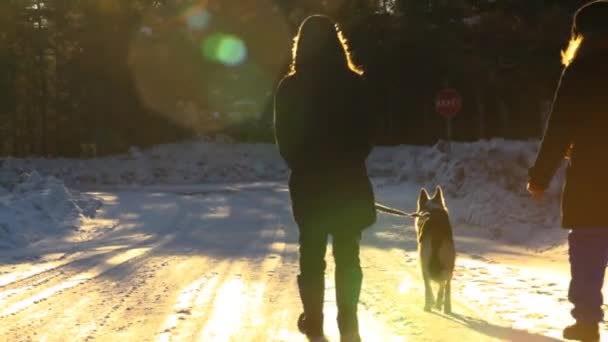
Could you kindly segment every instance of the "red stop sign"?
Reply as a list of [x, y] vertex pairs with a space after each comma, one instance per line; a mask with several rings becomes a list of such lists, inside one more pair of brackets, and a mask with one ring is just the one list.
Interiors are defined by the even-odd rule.
[[435, 102], [435, 108], [438, 113], [443, 116], [447, 118], [451, 118], [457, 115], [461, 111], [462, 107], [462, 99], [459, 93], [455, 90], [450, 88], [446, 88], [439, 91], [436, 97]]

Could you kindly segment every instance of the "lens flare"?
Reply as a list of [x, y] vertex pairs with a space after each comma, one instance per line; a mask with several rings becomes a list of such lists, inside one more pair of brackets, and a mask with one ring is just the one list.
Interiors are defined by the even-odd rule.
[[186, 12], [186, 22], [189, 28], [193, 30], [202, 30], [206, 29], [209, 25], [210, 21], [210, 15], [208, 11], [201, 7], [196, 7]]
[[210, 86], [206, 94], [206, 101], [212, 109], [220, 112], [222, 122], [233, 124], [258, 121], [264, 112], [274, 89], [274, 80], [270, 74], [265, 69], [250, 61], [236, 67], [226, 68], [214, 68], [206, 72], [205, 77], [205, 82]]
[[202, 46], [204, 56], [209, 59], [223, 64], [229, 66], [236, 66], [244, 63], [247, 57], [247, 49], [245, 43], [238, 37], [231, 35], [219, 33], [215, 33], [203, 41]]

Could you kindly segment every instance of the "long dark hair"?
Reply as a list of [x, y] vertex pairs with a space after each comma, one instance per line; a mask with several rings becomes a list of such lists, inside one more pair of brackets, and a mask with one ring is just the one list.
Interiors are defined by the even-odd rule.
[[363, 75], [363, 70], [353, 63], [348, 44], [338, 24], [334, 23], [329, 17], [322, 15], [313, 15], [305, 19], [300, 26], [297, 35], [294, 37], [292, 51], [292, 60], [289, 75], [295, 75], [298, 71], [307, 70], [316, 70], [316, 72], [323, 72], [323, 70], [332, 70], [341, 69], [346, 71], [349, 70], [360, 75]]

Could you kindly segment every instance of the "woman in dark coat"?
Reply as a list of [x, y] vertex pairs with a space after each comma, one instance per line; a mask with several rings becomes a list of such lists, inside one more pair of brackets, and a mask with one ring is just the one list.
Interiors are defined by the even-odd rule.
[[343, 341], [359, 341], [357, 309], [362, 280], [362, 275], [359, 258], [359, 246], [362, 230], [375, 222], [374, 196], [366, 168], [365, 161], [372, 148], [372, 112], [368, 105], [361, 71], [352, 65], [346, 43], [338, 27], [328, 17], [316, 15], [308, 18], [302, 23], [294, 42], [291, 72], [280, 82], [275, 99], [275, 134], [280, 153], [290, 168], [289, 187], [294, 217], [299, 229], [300, 273], [298, 277], [298, 285], [304, 310], [298, 322], [299, 329], [310, 337], [323, 336], [323, 316], [325, 255], [328, 236], [332, 236], [338, 316], [338, 325]]
[[530, 171], [528, 189], [534, 197], [541, 197], [564, 158], [568, 157], [567, 175], [562, 197], [562, 226], [571, 230], [568, 238], [571, 279], [568, 296], [574, 307], [571, 313], [577, 323], [564, 329], [564, 338], [587, 341], [599, 341], [598, 323], [603, 320], [603, 300], [601, 291], [608, 259], [608, 218], [606, 204], [608, 197], [608, 182], [606, 175], [608, 168], [608, 69], [608, 1], [596, 1], [584, 6], [575, 14], [572, 32], [573, 36], [570, 46], [564, 54], [565, 67], [556, 94], [550, 119], [534, 166]]

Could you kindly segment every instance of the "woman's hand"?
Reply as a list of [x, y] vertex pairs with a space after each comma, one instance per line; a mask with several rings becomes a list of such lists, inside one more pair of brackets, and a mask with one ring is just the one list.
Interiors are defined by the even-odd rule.
[[543, 188], [539, 187], [532, 183], [528, 182], [527, 185], [527, 190], [531, 195], [532, 198], [538, 201], [542, 200], [544, 197], [545, 190]]

